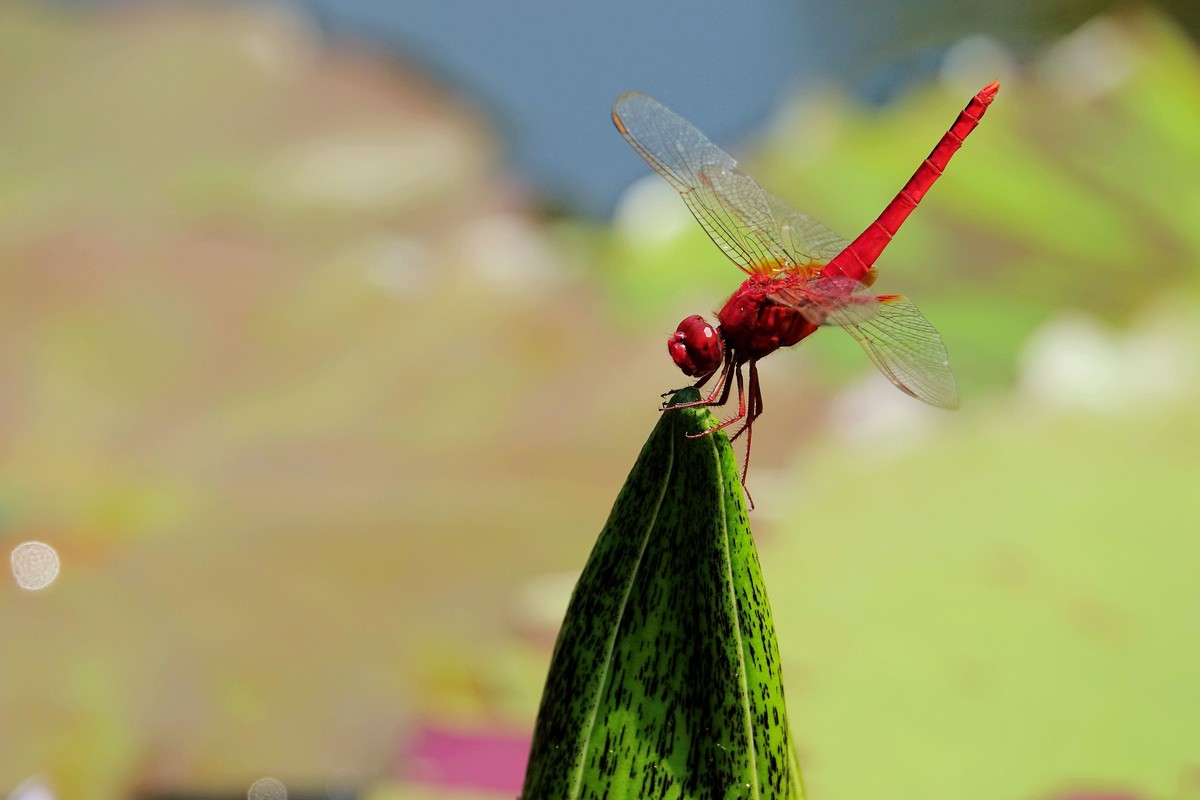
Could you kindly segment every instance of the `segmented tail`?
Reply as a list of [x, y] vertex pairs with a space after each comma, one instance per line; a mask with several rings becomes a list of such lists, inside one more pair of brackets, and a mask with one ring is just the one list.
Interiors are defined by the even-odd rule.
[[875, 262], [906, 219], [943, 172], [954, 153], [960, 148], [964, 140], [977, 126], [999, 89], [999, 81], [994, 81], [983, 89], [970, 101], [932, 151], [905, 185], [874, 222], [858, 237], [822, 269], [822, 276], [841, 275], [861, 280], [870, 272]]

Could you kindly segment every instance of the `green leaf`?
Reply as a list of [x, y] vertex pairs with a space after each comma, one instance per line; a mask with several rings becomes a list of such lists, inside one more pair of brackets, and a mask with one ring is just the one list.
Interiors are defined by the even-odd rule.
[[[716, 426], [709, 409], [701, 407], [664, 411], [622, 489], [577, 584], [556, 645], [540, 709], [522, 796], [526, 800], [563, 800], [567, 798], [804, 798], [799, 770], [790, 744], [779, 659], [773, 622], [748, 522], [735, 457], [724, 433], [688, 438]], [[675, 393], [670, 405], [699, 401], [699, 393], [691, 387]]]

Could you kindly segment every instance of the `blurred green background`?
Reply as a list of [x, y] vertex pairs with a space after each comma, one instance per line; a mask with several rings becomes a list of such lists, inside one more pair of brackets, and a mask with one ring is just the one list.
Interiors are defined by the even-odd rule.
[[[575, 213], [511, 169], [495, 119], [452, 84], [376, 48], [329, 41], [286, 7], [230, 4], [78, 6], [22, 3], [0, 5], [0, 528], [6, 552], [28, 540], [51, 543], [63, 561], [59, 580], [43, 591], [0, 588], [0, 793], [32, 779], [61, 798], [151, 797], [186, 791], [237, 795], [268, 774], [302, 797], [513, 797], [557, 625], [573, 581], [657, 412], [658, 393], [682, 383], [662, 345], [681, 317], [718, 308], [739, 280], [666, 184], [643, 168], [609, 220]], [[876, 216], [974, 92], [995, 77], [1003, 87], [987, 118], [881, 261], [879, 290], [911, 294], [948, 343], [964, 403], [953, 415], [926, 408], [897, 392], [838, 330], [762, 363], [765, 403], [749, 482], [759, 508], [752, 519], [778, 625], [793, 723], [810, 796], [821, 799], [1200, 798], [1200, 59], [1184, 13], [1062, 4], [1060, 17], [1037, 16], [1021, 46], [947, 33], [939, 71], [900, 85], [888, 105], [868, 108], [834, 80], [786, 93], [754, 133], [726, 144], [768, 189], [850, 237]], [[624, 148], [600, 106], [588, 121]]]

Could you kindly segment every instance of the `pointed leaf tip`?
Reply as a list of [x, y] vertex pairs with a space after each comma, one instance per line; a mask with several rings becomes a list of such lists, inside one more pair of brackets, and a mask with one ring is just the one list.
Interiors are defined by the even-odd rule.
[[773, 622], [744, 505], [735, 456], [724, 432], [691, 439], [684, 435], [710, 429], [716, 422], [708, 407], [672, 408], [702, 399], [694, 386], [673, 393], [624, 485], [576, 586], [555, 647], [537, 723], [521, 800], [576, 798], [697, 800], [710, 797], [791, 800], [804, 796], [790, 740]]
[[699, 390], [693, 386], [688, 386], [674, 391], [669, 399], [664, 403], [664, 407], [669, 407], [698, 402], [702, 399]]

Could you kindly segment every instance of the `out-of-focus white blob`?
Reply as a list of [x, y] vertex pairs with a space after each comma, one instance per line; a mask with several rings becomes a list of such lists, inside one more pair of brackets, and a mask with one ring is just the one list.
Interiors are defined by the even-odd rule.
[[322, 52], [319, 32], [294, 6], [277, 0], [276, 2], [259, 2], [245, 8], [243, 25], [234, 42], [250, 61], [269, 77], [284, 80], [297, 77], [303, 70], [311, 66]]
[[361, 251], [355, 247], [354, 256], [356, 263], [366, 265], [368, 279], [378, 286], [397, 295], [406, 297], [420, 295], [427, 291], [436, 276], [433, 254], [428, 246], [413, 238], [396, 235], [381, 237], [364, 242]]
[[32, 541], [21, 544], [13, 549], [10, 560], [14, 577], [21, 588], [29, 590], [40, 590], [50, 585], [59, 573], [59, 559], [54, 549], [48, 545], [40, 542]]
[[784, 102], [770, 120], [764, 136], [768, 146], [786, 148], [786, 158], [790, 164], [800, 167], [818, 164], [825, 160], [838, 144], [844, 128], [844, 111], [839, 97], [829, 95], [820, 87], [805, 90]]
[[571, 595], [580, 576], [579, 571], [566, 571], [539, 575], [527, 581], [520, 589], [515, 599], [515, 611], [521, 626], [537, 630], [556, 631], [563, 621]]
[[544, 232], [528, 219], [514, 214], [498, 213], [475, 220], [465, 227], [458, 236], [460, 257], [468, 272], [492, 287], [521, 292], [533, 289], [546, 289], [560, 285], [571, 271], [561, 258], [557, 257]]
[[1135, 67], [1135, 51], [1125, 30], [1113, 19], [1101, 16], [1094, 18], [1060, 40], [1046, 54], [1037, 68], [1047, 84], [1051, 86], [1068, 102], [1082, 104], [1096, 100], [1118, 87], [1129, 78]]
[[945, 410], [933, 408], [906, 395], [881, 376], [873, 372], [840, 393], [833, 402], [829, 422], [829, 431], [839, 440], [850, 445], [869, 449], [877, 463], [901, 456], [931, 434], [947, 414]]
[[31, 777], [15, 787], [6, 800], [56, 800], [56, 796], [41, 777]]
[[402, 209], [413, 209], [435, 201], [471, 181], [472, 176], [482, 173], [483, 153], [466, 130], [451, 123], [417, 121], [410, 125], [366, 135], [356, 134], [305, 143], [287, 150], [269, 166], [263, 178], [265, 191], [270, 200], [286, 206], [363, 212], [374, 210], [393, 212]]
[[1050, 321], [1031, 337], [1024, 349], [1020, 362], [1020, 389], [1024, 395], [1045, 406], [1063, 409], [1085, 409], [1102, 412], [1117, 411], [1168, 402], [1194, 392], [1200, 383], [1200, 334], [1194, 321], [1190, 326], [1185, 316], [1179, 316], [1169, 322], [1158, 315], [1150, 317], [1125, 333], [1111, 332], [1086, 315], [1074, 314]]
[[685, 204], [681, 202], [678, 193], [657, 174], [649, 174], [629, 186], [619, 199], [614, 214], [613, 223], [617, 234], [635, 243], [663, 243], [674, 239], [695, 223]]
[[985, 35], [975, 35], [961, 39], [947, 50], [942, 61], [939, 77], [940, 82], [955, 94], [973, 95], [993, 80], [999, 80], [1002, 87], [1017, 73], [1016, 63], [1008, 48], [998, 39]]
[[287, 792], [285, 786], [279, 781], [270, 777], [257, 780], [250, 787], [247, 793], [247, 800], [286, 800], [287, 796]]

